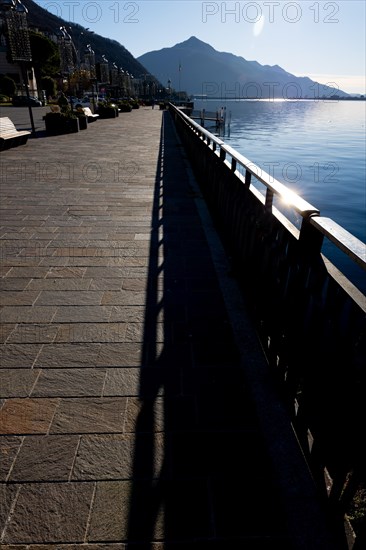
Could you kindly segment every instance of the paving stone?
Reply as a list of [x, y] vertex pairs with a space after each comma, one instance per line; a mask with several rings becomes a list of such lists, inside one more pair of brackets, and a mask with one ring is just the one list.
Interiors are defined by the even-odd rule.
[[39, 374], [39, 370], [35, 369], [0, 369], [0, 394], [2, 398], [17, 397], [28, 397], [30, 394], [36, 380]]
[[13, 324], [8, 323], [10, 324], [1, 324], [0, 327], [0, 343], [5, 343], [15, 328], [16, 327], [16, 323], [11, 323]]
[[10, 482], [49, 481], [67, 481], [69, 477], [78, 445], [79, 441], [79, 436], [49, 436], [39, 436], [25, 437], [11, 473], [10, 478]]
[[[176, 377], [172, 382], [168, 382], [164, 388], [164, 392], [166, 396], [164, 400], [164, 422], [165, 432], [173, 433], [178, 432], [194, 432], [194, 433], [202, 428], [199, 422], [197, 411], [197, 400], [195, 396], [188, 397], [179, 395], [174, 389], [179, 387], [180, 380]], [[210, 429], [215, 430], [211, 425]]]
[[[18, 545], [12, 547], [4, 548], [4, 550], [80, 550], [80, 545], [76, 544], [46, 544], [40, 545], [33, 544], [22, 547]], [[89, 544], [83, 543], [82, 548], [84, 550], [128, 550], [127, 546], [123, 543], [99, 543]], [[155, 550], [154, 544], [151, 550]]]
[[[243, 479], [227, 480], [215, 480], [212, 485], [212, 502], [214, 511], [216, 528], [219, 537], [236, 536], [242, 535], [262, 537], [278, 537], [287, 530], [284, 527], [284, 518], [281, 514], [280, 500], [270, 486], [270, 480], [264, 476], [262, 480], [243, 471]], [[244, 528], [241, 519], [244, 515], [246, 519]], [[241, 504], [239, 508], [236, 504], [239, 500]], [[262, 495], [266, 494], [265, 500]]]
[[38, 306], [5, 306], [0, 313], [0, 322], [13, 323], [11, 322], [24, 323], [47, 323], [51, 322], [55, 315], [57, 309], [54, 305], [49, 307], [45, 306], [36, 307]]
[[0, 368], [32, 368], [39, 353], [42, 348], [42, 344], [30, 344], [26, 345], [16, 344], [6, 344], [0, 346]]
[[143, 278], [129, 279], [127, 278], [122, 280], [122, 289], [130, 291], [145, 291], [148, 283], [148, 279], [147, 278]]
[[[0, 291], [20, 291], [25, 290], [31, 281], [31, 278], [10, 278], [6, 279], [1, 279], [0, 282]], [[33, 290], [30, 287], [29, 290]]]
[[51, 267], [47, 272], [47, 278], [52, 278], [56, 277], [65, 278], [82, 278], [85, 274], [86, 268], [76, 267]]
[[3, 549], [1, 550], [27, 550], [28, 546], [29, 545], [8, 545], [2, 544], [1, 548]]
[[92, 396], [99, 397], [102, 395], [106, 373], [105, 369], [87, 368], [80, 369], [74, 368], [72, 369], [42, 369], [35, 385], [32, 391], [32, 397], [69, 397]]
[[158, 395], [162, 395], [167, 388], [169, 388], [170, 395], [178, 396], [181, 391], [181, 386], [180, 373], [178, 372], [177, 376], [172, 376], [171, 371], [158, 367], [144, 367], [140, 369], [124, 367], [125, 368], [110, 368], [106, 369], [106, 377], [103, 391], [103, 395], [114, 395], [137, 396], [145, 398], [152, 398]]
[[121, 290], [118, 292], [110, 291], [106, 291], [103, 296], [102, 301], [102, 305], [145, 305], [146, 296], [145, 292], [129, 291]]
[[126, 433], [141, 432], [164, 432], [164, 402], [163, 398], [147, 398], [143, 400], [133, 397], [127, 397], [127, 403], [126, 416], [124, 430]]
[[127, 306], [111, 306], [110, 322], [130, 322], [143, 323], [146, 315], [146, 309], [144, 305], [138, 306], [131, 305]]
[[138, 396], [140, 393], [140, 377], [141, 369], [124, 367], [125, 368], [110, 368], [106, 370], [105, 384], [103, 390], [103, 395], [106, 396], [116, 395], [125, 396], [132, 396], [130, 395]]
[[70, 263], [70, 261], [68, 258], [64, 258], [52, 257], [51, 258], [47, 257], [48, 258], [43, 258], [39, 263], [40, 266], [57, 267], [68, 267]]
[[106, 342], [122, 342], [126, 341], [126, 336], [128, 327], [127, 323], [107, 323], [92, 322], [88, 323], [73, 323], [71, 324], [65, 323], [60, 326], [55, 341], [60, 343], [89, 342], [105, 343]]
[[[150, 540], [156, 538], [162, 538], [164, 532], [162, 502], [154, 502], [154, 487], [148, 483], [141, 484], [137, 487], [129, 481], [120, 481], [118, 482], [98, 482], [95, 497], [90, 524], [87, 537], [88, 542], [101, 540], [106, 541], [122, 541], [127, 539], [131, 530], [131, 516], [134, 511], [130, 509], [138, 504], [141, 508], [140, 498], [144, 495], [144, 522], [140, 522], [140, 531], [139, 536], [145, 539], [148, 530]], [[133, 523], [138, 520], [134, 516]], [[135, 501], [131, 503], [131, 498]], [[135, 524], [132, 529], [136, 529]]]
[[89, 398], [62, 399], [54, 417], [50, 430], [50, 434], [61, 433], [122, 433], [124, 424], [126, 408], [126, 398], [121, 397], [117, 398]]
[[109, 321], [110, 313], [110, 308], [98, 306], [59, 306], [53, 318], [53, 322], [57, 323], [78, 322], [87, 322], [100, 323]]
[[34, 304], [40, 292], [36, 291], [23, 290], [21, 291], [12, 291], [2, 292], [0, 298], [0, 302], [2, 306], [28, 306]]
[[[19, 487], [12, 485], [6, 485], [1, 482], [0, 487], [0, 538], [3, 533], [11, 508], [14, 503], [18, 493]], [[2, 543], [1, 537], [0, 542]]]
[[148, 482], [98, 482], [90, 527], [88, 534], [88, 541], [99, 540], [124, 540], [128, 537], [130, 541], [146, 542], [163, 538], [172, 539], [188, 539], [202, 537], [212, 537], [213, 533], [210, 518], [207, 484], [203, 481], [197, 480], [192, 483], [162, 481], [160, 483]]
[[9, 336], [6, 343], [14, 343], [25, 344], [29, 343], [33, 344], [38, 343], [51, 343], [55, 340], [59, 327], [56, 325], [37, 323], [38, 324], [26, 323], [19, 323]]
[[39, 278], [43, 279], [47, 274], [49, 270], [47, 267], [12, 267], [9, 271], [6, 267], [4, 271], [4, 276], [11, 278]]
[[[11, 267], [0, 266], [0, 277], [9, 277], [12, 272], [13, 268]], [[19, 275], [20, 277], [22, 276], [20, 275]], [[14, 276], [15, 278], [15, 275]]]
[[141, 345], [133, 343], [107, 343], [100, 347], [99, 353], [96, 362], [96, 366], [101, 367], [114, 367], [112, 366], [121, 367], [128, 366], [132, 367], [141, 365]]
[[38, 298], [36, 301], [36, 306], [47, 305], [47, 306], [54, 305], [60, 305], [65, 306], [70, 305], [74, 306], [81, 305], [96, 305], [100, 304], [103, 293], [102, 291], [85, 291], [81, 292], [79, 291], [62, 291], [60, 290], [52, 291], [45, 290], [38, 294]]
[[17, 454], [19, 448], [22, 442], [22, 438], [14, 436], [6, 436], [1, 438], [0, 439], [0, 482], [4, 482], [8, 475], [11, 467]]
[[72, 480], [101, 480], [146, 479], [157, 478], [161, 475], [164, 458], [164, 434], [146, 434], [142, 433], [136, 438], [134, 434], [123, 434], [82, 436], [72, 475]]
[[44, 346], [37, 359], [35, 366], [41, 368], [70, 368], [91, 367], [96, 366], [98, 359], [98, 354], [100, 350], [100, 344], [84, 343], [72, 343], [68, 344], [57, 344]]
[[68, 259], [68, 265], [77, 266], [96, 266], [115, 267], [146, 266], [148, 263], [148, 259], [144, 258], [122, 257], [117, 258], [104, 256], [104, 257], [75, 258]]
[[142, 271], [142, 273], [146, 272], [146, 268], [119, 267], [86, 267], [85, 277], [90, 278], [97, 279], [101, 278], [108, 279], [125, 278], [130, 275], [132, 269], [138, 270], [139, 277]]
[[88, 290], [91, 283], [91, 279], [77, 279], [67, 278], [63, 279], [59, 278], [49, 278], [45, 279], [34, 279], [30, 281], [28, 286], [29, 290], [62, 291], [69, 291], [80, 290], [84, 291]]
[[107, 279], [103, 278], [97, 279], [93, 278], [95, 279], [91, 279], [90, 288], [90, 290], [96, 291], [97, 290], [104, 290], [102, 291], [111, 290], [119, 290], [122, 288], [123, 280], [122, 278], [117, 278], [115, 279], [111, 278]]
[[19, 494], [14, 511], [7, 524], [3, 542], [24, 544], [31, 543], [46, 543], [59, 542], [82, 543], [84, 540], [94, 488], [93, 484], [77, 483], [45, 483], [21, 485]]
[[47, 433], [56, 409], [59, 403], [59, 399], [7, 399], [0, 411], [0, 434], [34, 434]]

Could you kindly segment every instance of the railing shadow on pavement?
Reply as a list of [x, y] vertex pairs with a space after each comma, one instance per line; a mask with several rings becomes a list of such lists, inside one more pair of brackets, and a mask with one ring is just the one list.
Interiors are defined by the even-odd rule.
[[[155, 194], [152, 219], [144, 333], [139, 386], [139, 410], [135, 427], [135, 446], [127, 533], [128, 547], [152, 550], [159, 541], [166, 548], [189, 544], [189, 548], [199, 548], [212, 543], [215, 548], [247, 544], [252, 550], [278, 547], [287, 550], [295, 548], [287, 524], [286, 505], [283, 501], [262, 434], [259, 428], [255, 409], [242, 367], [240, 355], [226, 314], [215, 271], [194, 200], [194, 193], [184, 173], [183, 160], [177, 162], [177, 152], [183, 158], [179, 143], [170, 137], [175, 133], [167, 111], [163, 116], [160, 152], [157, 167]], [[319, 539], [317, 548], [326, 548]]]

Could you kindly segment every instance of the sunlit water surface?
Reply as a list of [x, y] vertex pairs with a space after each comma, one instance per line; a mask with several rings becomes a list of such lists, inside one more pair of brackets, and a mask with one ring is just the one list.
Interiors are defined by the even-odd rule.
[[[265, 171], [288, 186], [318, 209], [321, 215], [331, 218], [361, 240], [366, 244], [366, 173], [365, 158], [366, 142], [365, 133], [366, 111], [366, 101], [305, 101], [194, 100], [195, 110], [206, 109], [206, 112], [213, 112], [224, 107], [227, 122], [224, 133], [220, 137], [231, 146]], [[366, 274], [334, 249], [326, 240], [322, 251], [366, 294]], [[207, 120], [206, 127], [215, 134], [215, 129]]]

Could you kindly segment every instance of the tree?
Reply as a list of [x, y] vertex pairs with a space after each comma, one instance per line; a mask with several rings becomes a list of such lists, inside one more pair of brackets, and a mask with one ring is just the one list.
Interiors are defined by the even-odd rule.
[[57, 76], [60, 70], [60, 57], [57, 45], [40, 32], [30, 31], [30, 40], [32, 56], [32, 60], [36, 75], [37, 80], [39, 80], [44, 76]]
[[41, 86], [42, 90], [45, 90], [46, 96], [47, 98], [51, 96], [52, 97], [56, 95], [57, 88], [56, 87], [56, 83], [54, 79], [49, 76], [45, 76], [41, 78]]
[[16, 90], [16, 84], [14, 80], [8, 76], [6, 75], [0, 75], [0, 92], [9, 97], [14, 95]]

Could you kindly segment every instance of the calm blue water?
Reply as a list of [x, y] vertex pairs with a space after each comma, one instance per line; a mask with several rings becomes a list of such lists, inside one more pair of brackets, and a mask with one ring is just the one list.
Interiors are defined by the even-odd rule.
[[[243, 155], [295, 191], [319, 210], [321, 215], [331, 218], [361, 240], [366, 243], [366, 136], [365, 132], [366, 114], [366, 101], [259, 101], [237, 100], [194, 100], [195, 110], [205, 109], [212, 112], [226, 106], [226, 121], [231, 120], [230, 125], [220, 137]], [[343, 254], [338, 254], [326, 240], [323, 251], [364, 293], [366, 289], [366, 273], [345, 259]], [[214, 128], [210, 129], [207, 121], [206, 128], [215, 133]]]

